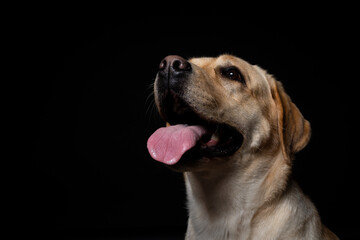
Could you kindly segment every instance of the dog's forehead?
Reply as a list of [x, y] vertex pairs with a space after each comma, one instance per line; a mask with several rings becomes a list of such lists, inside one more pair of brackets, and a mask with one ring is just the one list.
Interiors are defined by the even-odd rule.
[[230, 55], [226, 54], [215, 57], [208, 57], [192, 58], [188, 61], [202, 68], [215, 68], [221, 66], [228, 66], [233, 65], [237, 66], [241, 68], [248, 68], [249, 64], [245, 61], [237, 57]]

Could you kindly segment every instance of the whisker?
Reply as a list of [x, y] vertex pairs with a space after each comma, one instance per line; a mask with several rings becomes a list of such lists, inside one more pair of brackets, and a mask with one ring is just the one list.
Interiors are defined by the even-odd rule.
[[152, 98], [151, 102], [148, 103], [150, 104], [147, 104], [145, 115], [148, 116], [149, 114], [149, 121], [150, 119], [153, 114], [153, 113], [155, 106], [155, 102]]
[[149, 92], [145, 100], [145, 116], [148, 121], [148, 122], [153, 121], [157, 122], [158, 121], [160, 120], [160, 115], [158, 114], [157, 107], [155, 103], [154, 94], [154, 82], [150, 83], [152, 84], [149, 84], [146, 91]]
[[154, 86], [155, 82], [154, 80], [153, 82], [148, 85], [147, 90], [148, 92], [149, 90], [153, 91]]
[[145, 101], [145, 106], [148, 102], [149, 101], [153, 101], [154, 100], [153, 95], [154, 97], [154, 93], [152, 92], [150, 92], [147, 97]]

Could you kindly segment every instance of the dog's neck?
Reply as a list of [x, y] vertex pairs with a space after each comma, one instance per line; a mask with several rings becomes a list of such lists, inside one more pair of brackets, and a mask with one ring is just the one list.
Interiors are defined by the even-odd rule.
[[[265, 203], [280, 194], [284, 185], [282, 181], [287, 181], [290, 169], [282, 169], [278, 167], [284, 165], [279, 163], [284, 160], [280, 151], [275, 159], [253, 159], [257, 156], [252, 154], [242, 156], [242, 163], [236, 163], [242, 165], [238, 168], [234, 168], [234, 163], [228, 164], [222, 164], [211, 170], [199, 172], [189, 172], [185, 173], [185, 179], [188, 198], [189, 217], [189, 227], [196, 228], [196, 231], [208, 232], [209, 228], [213, 229], [212, 234], [216, 231], [221, 231], [216, 234], [228, 235], [235, 234], [240, 229], [250, 229], [250, 225], [254, 215]], [[269, 190], [268, 181], [274, 182], [274, 180], [279, 181], [278, 190], [276, 186]], [[225, 223], [237, 223], [232, 226], [226, 226], [228, 229], [222, 229]], [[201, 222], [196, 220], [201, 218]]]

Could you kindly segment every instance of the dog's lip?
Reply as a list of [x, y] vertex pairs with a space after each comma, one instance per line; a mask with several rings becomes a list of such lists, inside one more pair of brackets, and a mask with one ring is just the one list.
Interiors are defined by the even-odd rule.
[[[204, 156], [215, 157], [227, 156], [232, 154], [239, 149], [242, 143], [243, 139], [242, 135], [238, 131], [226, 124], [218, 124], [216, 126], [217, 130], [213, 133], [212, 133], [208, 142], [201, 142], [203, 140], [200, 140], [200, 147], [200, 151], [203, 151]], [[215, 139], [213, 144], [212, 141], [215, 137], [216, 141]]]
[[[162, 114], [166, 118], [165, 120], [171, 125], [183, 124], [192, 125], [200, 125], [206, 129], [206, 133], [202, 138], [198, 140], [197, 144], [186, 152], [179, 161], [180, 163], [186, 159], [191, 159], [205, 157], [222, 157], [231, 155], [237, 151], [241, 146], [243, 141], [243, 137], [241, 133], [233, 127], [225, 123], [218, 122], [211, 120], [209, 120], [199, 114], [192, 108], [180, 97], [176, 94], [172, 93], [170, 97], [167, 98], [167, 109]], [[177, 104], [177, 106], [173, 105]]]

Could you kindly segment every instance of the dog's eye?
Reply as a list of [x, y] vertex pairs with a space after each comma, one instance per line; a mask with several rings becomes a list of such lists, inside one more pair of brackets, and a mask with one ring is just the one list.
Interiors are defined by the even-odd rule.
[[237, 68], [233, 67], [228, 67], [230, 68], [224, 68], [222, 71], [222, 75], [229, 79], [238, 81], [244, 83], [245, 83], [245, 82], [240, 72]]

